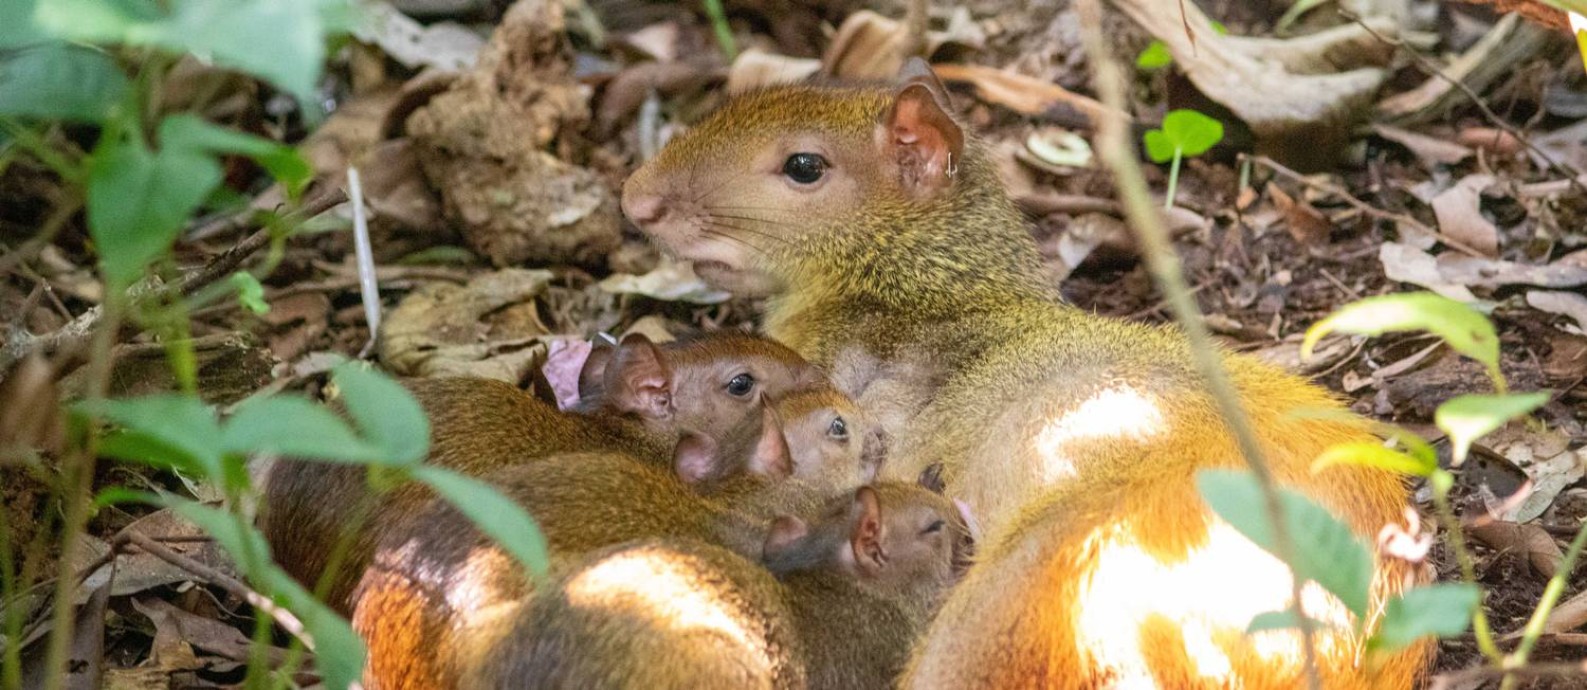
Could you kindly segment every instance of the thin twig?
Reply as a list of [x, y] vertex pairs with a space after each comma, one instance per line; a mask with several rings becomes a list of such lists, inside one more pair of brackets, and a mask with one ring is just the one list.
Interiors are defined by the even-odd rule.
[[364, 313], [369, 332], [369, 339], [358, 357], [366, 357], [375, 348], [381, 324], [381, 310], [378, 281], [376, 277], [372, 248], [366, 217], [359, 173], [355, 167], [349, 166], [346, 171], [349, 192], [352, 204], [356, 264], [360, 281], [360, 291]]
[[[229, 275], [247, 258], [271, 242], [272, 234], [270, 228], [261, 228], [231, 248], [211, 259], [205, 266], [184, 275], [169, 285], [157, 287], [146, 281], [128, 290], [132, 296], [128, 312], [134, 312], [144, 305], [161, 302], [176, 295], [187, 296]], [[8, 370], [11, 365], [35, 351], [52, 352], [77, 349], [89, 341], [103, 318], [103, 307], [94, 307], [53, 332], [43, 335], [19, 334], [0, 346], [0, 373]], [[305, 203], [295, 215], [299, 218], [309, 218], [320, 214], [346, 200], [346, 194], [335, 189]]]
[[[1187, 338], [1193, 362], [1262, 491], [1266, 516], [1272, 529], [1276, 554], [1286, 563], [1296, 563], [1295, 550], [1283, 512], [1276, 483], [1264, 459], [1261, 445], [1242, 407], [1238, 391], [1225, 373], [1219, 349], [1215, 346], [1189, 290], [1130, 141], [1128, 123], [1116, 117], [1102, 117], [1099, 122], [1096, 149], [1113, 174], [1116, 187], [1149, 268]], [[1124, 77], [1102, 31], [1100, 0], [1081, 0], [1075, 4], [1082, 26], [1081, 35], [1094, 76], [1094, 85], [1106, 106], [1121, 113], [1127, 109]], [[1301, 577], [1291, 568], [1291, 593], [1298, 626], [1301, 630], [1305, 673], [1310, 689], [1320, 689], [1314, 646], [1314, 625], [1304, 612]]]
[[[1468, 98], [1481, 112], [1486, 120], [1512, 136], [1547, 164], [1556, 173], [1566, 176], [1571, 185], [1583, 194], [1587, 194], [1587, 188], [1578, 178], [1584, 173], [1571, 165], [1556, 160], [1536, 145], [1520, 130], [1494, 112], [1482, 97], [1461, 80], [1449, 76], [1412, 48], [1404, 51], [1421, 69], [1448, 83]], [[1383, 36], [1374, 30], [1356, 14], [1344, 9], [1338, 9], [1342, 17], [1354, 22], [1375, 38], [1389, 45], [1400, 46], [1403, 42]]]
[[177, 567], [246, 601], [256, 609], [264, 612], [286, 631], [302, 641], [309, 650], [314, 650], [314, 641], [298, 618], [289, 611], [276, 605], [273, 601], [239, 581], [206, 565], [181, 554], [142, 533], [130, 531], [125, 533], [126, 541], [148, 553]]
[[1404, 224], [1434, 237], [1448, 246], [1471, 256], [1482, 257], [1486, 255], [1460, 241], [1450, 237], [1436, 229], [1426, 225], [1407, 214], [1392, 212], [1377, 208], [1352, 195], [1346, 189], [1327, 183], [1311, 179], [1263, 155], [1248, 156], [1241, 153], [1241, 157], [1263, 166], [1284, 177], [1313, 189], [1337, 196], [1353, 207], [1372, 217]]
[[1506, 670], [1484, 665], [1469, 668], [1456, 672], [1435, 676], [1430, 686], [1430, 690], [1443, 690], [1447, 688], [1460, 688], [1471, 687], [1471, 682], [1496, 677], [1508, 673], [1520, 676], [1535, 677], [1576, 677], [1587, 676], [1587, 660], [1582, 661], [1541, 664], [1537, 664]]
[[[1544, 625], [1558, 600], [1564, 591], [1569, 574], [1573, 571], [1577, 560], [1587, 542], [1587, 521], [1584, 521], [1570, 544], [1558, 569], [1548, 582], [1538, 605], [1528, 623], [1519, 645], [1505, 660], [1505, 667], [1511, 669], [1523, 667], [1543, 630]], [[1501, 690], [1512, 688], [1514, 683], [1514, 676], [1507, 674], [1501, 684]]]

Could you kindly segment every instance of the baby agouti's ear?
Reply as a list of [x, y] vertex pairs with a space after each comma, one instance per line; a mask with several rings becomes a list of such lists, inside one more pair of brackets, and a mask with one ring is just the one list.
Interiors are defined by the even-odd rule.
[[878, 574], [885, 566], [887, 557], [883, 549], [884, 528], [879, 500], [873, 488], [866, 486], [855, 491], [854, 507], [857, 517], [853, 524], [850, 540], [855, 564], [862, 575], [871, 576]]
[[690, 431], [684, 431], [674, 449], [674, 470], [679, 479], [688, 485], [694, 485], [713, 477], [717, 470], [720, 447], [715, 441], [704, 435]]
[[762, 408], [761, 428], [748, 463], [749, 473], [769, 479], [783, 479], [792, 475], [793, 470], [791, 454], [781, 421], [773, 406], [763, 398], [761, 402]]
[[919, 486], [939, 495], [944, 494], [945, 488], [945, 481], [942, 476], [945, 466], [941, 463], [933, 463], [922, 470], [917, 480]]
[[[650, 419], [664, 419], [670, 417], [672, 411], [670, 370], [659, 349], [646, 337], [638, 333], [628, 335], [621, 341], [604, 366], [602, 392], [606, 404], [621, 412], [634, 413]], [[592, 353], [590, 359], [597, 357]]]
[[808, 524], [796, 517], [785, 515], [776, 518], [768, 531], [763, 547], [763, 560], [774, 573], [780, 573], [783, 569], [776, 565], [785, 561], [796, 560], [789, 557], [793, 552], [804, 547], [803, 543], [811, 534]]
[[908, 192], [917, 196], [928, 196], [951, 186], [955, 168], [962, 159], [964, 140], [963, 132], [948, 113], [949, 103], [947, 92], [925, 61], [917, 57], [909, 60], [902, 69], [893, 102], [882, 116], [879, 135], [885, 158], [897, 167], [900, 184]]

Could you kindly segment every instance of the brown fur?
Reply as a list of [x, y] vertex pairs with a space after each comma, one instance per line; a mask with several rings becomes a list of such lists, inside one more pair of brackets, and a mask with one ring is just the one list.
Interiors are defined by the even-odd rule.
[[[668, 688], [885, 688], [904, 662], [911, 642], [954, 577], [955, 549], [967, 529], [949, 502], [921, 488], [886, 483], [875, 487], [873, 509], [880, 523], [878, 544], [889, 556], [874, 571], [857, 566], [852, 540], [867, 532], [866, 511], [851, 493], [839, 497], [819, 524], [778, 548], [809, 553], [794, 558], [802, 563], [781, 582], [740, 555], [718, 548], [676, 539], [631, 544], [597, 553], [569, 572], [552, 594], [537, 597], [486, 663], [482, 687], [593, 688], [648, 690]], [[657, 568], [656, 577], [615, 583], [615, 573], [602, 577], [602, 566], [641, 564]], [[657, 609], [678, 604], [684, 614]]]
[[[759, 560], [771, 517], [789, 514], [810, 519], [833, 489], [829, 482], [865, 474], [863, 454], [857, 444], [839, 444], [825, 437], [833, 407], [852, 408], [852, 403], [818, 389], [790, 396], [782, 415], [788, 422], [761, 431], [786, 438], [786, 446], [808, 449], [839, 445], [843, 448], [803, 455], [823, 465], [809, 468], [817, 483], [743, 476], [723, 482], [704, 496], [658, 464], [637, 462], [619, 453], [568, 453], [502, 467], [483, 476], [530, 512], [548, 539], [554, 567], [598, 548], [643, 538], [680, 537], [719, 545]], [[353, 625], [370, 645], [369, 681], [381, 688], [471, 687], [469, 671], [508, 629], [519, 607], [529, 598], [530, 586], [499, 548], [449, 505], [433, 500], [413, 508], [411, 519], [383, 530], [362, 585], [354, 595]], [[420, 620], [413, 624], [387, 625], [385, 611], [410, 612]], [[426, 647], [426, 660], [392, 659]], [[761, 430], [759, 418], [750, 425]]]
[[[944, 463], [950, 494], [967, 501], [999, 546], [955, 593], [920, 648], [905, 686], [919, 688], [1099, 687], [1111, 673], [1074, 639], [1076, 596], [1096, 558], [1085, 550], [1091, 536], [1123, 525], [1156, 559], [1171, 561], [1207, 539], [1209, 516], [1193, 487], [1195, 470], [1240, 466], [1240, 456], [1193, 369], [1185, 340], [1178, 331], [1097, 317], [1061, 303], [1022, 220], [1003, 190], [988, 152], [973, 137], [965, 139], [951, 178], [920, 181], [919, 159], [888, 118], [893, 90], [786, 87], [741, 97], [672, 143], [631, 178], [624, 191], [624, 209], [669, 252], [700, 262], [702, 276], [731, 290], [770, 297], [767, 330], [833, 374], [834, 382], [877, 418], [893, 442], [883, 476], [906, 476], [931, 463]], [[1384, 524], [1400, 522], [1406, 495], [1398, 476], [1376, 470], [1332, 469], [1313, 476], [1308, 464], [1329, 443], [1372, 438], [1359, 423], [1295, 418], [1301, 408], [1341, 409], [1323, 390], [1242, 354], [1224, 356], [1279, 478], [1336, 510], [1368, 541]], [[1354, 661], [1361, 640], [1335, 633], [1335, 656], [1323, 660], [1338, 687], [1407, 687], [1425, 668], [1429, 646], [1420, 646], [1390, 662], [1372, 682]], [[1255, 663], [1241, 648], [1228, 650], [1237, 676], [1250, 688], [1292, 688], [1293, 665]], [[832, 168], [820, 186], [794, 184], [778, 172], [786, 155], [811, 150], [825, 156]], [[1152, 645], [1150, 664], [1165, 688], [1189, 671], [1187, 655]], [[1389, 562], [1380, 571], [1375, 604], [1419, 575], [1407, 565]], [[1163, 641], [1161, 623], [1148, 623], [1140, 632]], [[943, 122], [920, 116], [904, 129]], [[1226, 582], [1249, 575], [1231, 566]]]
[[[671, 374], [672, 416], [665, 419], [648, 419], [613, 408], [611, 395], [585, 399], [582, 415], [566, 413], [504, 382], [470, 378], [418, 379], [403, 381], [425, 412], [432, 428], [429, 463], [476, 476], [502, 466], [559, 453], [586, 451], [615, 451], [666, 467], [682, 428], [710, 437], [722, 436], [762, 408], [757, 402], [764, 394], [779, 395], [820, 382], [819, 374], [792, 351], [773, 341], [735, 332], [692, 339], [662, 349]], [[377, 496], [369, 490], [363, 467], [283, 460], [275, 464], [266, 483], [261, 525], [272, 547], [272, 557], [301, 582], [311, 587], [328, 570], [334, 553], [345, 539], [345, 553], [331, 577], [325, 600], [340, 611], [350, 611], [348, 597], [371, 556], [376, 535], [368, 526], [390, 529], [413, 512], [431, 495], [422, 485], [408, 484]], [[752, 393], [739, 398], [723, 391], [728, 381], [746, 372], [758, 381]]]

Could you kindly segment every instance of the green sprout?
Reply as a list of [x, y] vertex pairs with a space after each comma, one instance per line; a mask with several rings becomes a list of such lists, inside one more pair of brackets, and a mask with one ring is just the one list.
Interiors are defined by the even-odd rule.
[[[1153, 40], [1138, 54], [1135, 63], [1138, 68], [1145, 70], [1154, 70], [1163, 68], [1172, 64], [1173, 58], [1165, 43], [1160, 40]], [[1219, 35], [1227, 35], [1227, 29], [1222, 23], [1214, 21], [1210, 23], [1215, 33]]]
[[1222, 140], [1224, 132], [1223, 124], [1217, 120], [1193, 110], [1179, 109], [1167, 113], [1160, 128], [1147, 131], [1142, 138], [1148, 155], [1154, 163], [1171, 163], [1169, 182], [1164, 207], [1171, 208], [1175, 198], [1181, 159], [1200, 155]]

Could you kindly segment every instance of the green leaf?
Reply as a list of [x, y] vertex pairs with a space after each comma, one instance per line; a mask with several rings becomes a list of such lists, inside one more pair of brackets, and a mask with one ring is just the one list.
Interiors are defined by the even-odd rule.
[[1484, 395], [1470, 394], [1458, 396], [1445, 402], [1436, 409], [1434, 418], [1437, 426], [1447, 434], [1451, 442], [1453, 464], [1458, 465], [1464, 462], [1472, 444], [1482, 437], [1500, 428], [1513, 419], [1526, 415], [1546, 403], [1551, 396], [1546, 391], [1525, 394], [1505, 395]]
[[1173, 60], [1172, 55], [1168, 50], [1166, 44], [1159, 40], [1154, 40], [1146, 46], [1136, 58], [1136, 66], [1141, 69], [1158, 69], [1169, 66]]
[[[1281, 504], [1296, 560], [1290, 565], [1301, 578], [1314, 581], [1334, 595], [1360, 620], [1365, 620], [1373, 571], [1371, 553], [1348, 527], [1307, 497], [1286, 489], [1280, 489]], [[1198, 488], [1203, 498], [1216, 513], [1241, 533], [1265, 550], [1275, 553], [1274, 539], [1265, 509], [1265, 503], [1259, 482], [1247, 471], [1204, 470], [1197, 474]]]
[[1293, 608], [1280, 611], [1270, 611], [1259, 614], [1253, 618], [1246, 629], [1246, 633], [1250, 634], [1263, 631], [1291, 629], [1299, 627], [1300, 620]]
[[43, 31], [57, 38], [87, 42], [118, 42], [124, 40], [128, 31], [142, 22], [154, 21], [163, 16], [155, 4], [148, 0], [47, 0], [39, 4], [34, 15], [34, 21]]
[[313, 641], [317, 668], [329, 687], [344, 688], [359, 680], [366, 651], [364, 645], [348, 623], [318, 601], [289, 575], [269, 560], [269, 547], [262, 535], [238, 516], [190, 501], [168, 498], [167, 502], [173, 510], [210, 533], [231, 555], [247, 577], [265, 594], [296, 615]]
[[1379, 443], [1365, 442], [1350, 442], [1330, 446], [1312, 462], [1311, 471], [1317, 473], [1332, 465], [1359, 465], [1378, 468], [1409, 475], [1427, 477], [1437, 468], [1436, 456], [1426, 455], [1413, 455], [1386, 447]]
[[1415, 588], [1389, 600], [1377, 630], [1368, 643], [1369, 648], [1381, 652], [1391, 652], [1405, 647], [1423, 637], [1430, 635], [1448, 637], [1462, 634], [1468, 627], [1481, 596], [1480, 590], [1474, 585], [1467, 583], [1443, 583]]
[[203, 151], [214, 154], [236, 154], [246, 156], [258, 163], [286, 187], [290, 195], [295, 196], [304, 188], [313, 176], [312, 167], [294, 148], [260, 137], [223, 128], [191, 115], [174, 115], [163, 119], [159, 132], [161, 146]]
[[[176, 394], [160, 394], [131, 399], [86, 401], [76, 405], [77, 410], [121, 425], [165, 446], [166, 452], [148, 457], [149, 461], [160, 462], [169, 460], [169, 452], [174, 451], [185, 455], [210, 478], [221, 477], [224, 448], [221, 442], [221, 431], [214, 411], [195, 396]], [[128, 440], [112, 449], [133, 452], [136, 441]]]
[[54, 42], [18, 51], [0, 63], [0, 115], [97, 122], [103, 119], [111, 107], [126, 96], [128, 81], [115, 61], [103, 53], [89, 48]]
[[261, 77], [294, 95], [301, 101], [310, 100], [325, 58], [325, 28], [316, 3], [311, 0], [215, 0], [179, 3], [175, 14], [167, 20], [133, 28], [128, 37], [131, 42], [152, 44], [209, 57], [217, 64], [234, 68]]
[[230, 451], [242, 453], [265, 452], [309, 459], [362, 463], [388, 464], [392, 462], [383, 449], [356, 436], [342, 419], [325, 407], [302, 398], [283, 395], [252, 399], [240, 404], [234, 415], [228, 420], [224, 430], [224, 444]]
[[346, 402], [347, 409], [367, 441], [382, 449], [387, 462], [391, 464], [415, 464], [423, 461], [429, 451], [429, 422], [420, 405], [407, 390], [391, 378], [356, 361], [337, 365], [332, 377]]
[[1156, 163], [1167, 163], [1180, 153], [1180, 149], [1176, 145], [1161, 129], [1153, 129], [1143, 133], [1143, 144], [1150, 159]]
[[0, 3], [0, 49], [8, 49], [38, 43], [46, 40], [48, 36], [35, 22], [34, 17], [37, 0], [6, 0]]
[[141, 142], [124, 140], [101, 146], [94, 156], [89, 170], [87, 217], [109, 290], [121, 291], [138, 279], [147, 265], [168, 250], [186, 220], [222, 179], [222, 170], [216, 161], [201, 152], [168, 147], [152, 154]]
[[432, 465], [420, 465], [413, 470], [413, 476], [428, 485], [470, 519], [486, 534], [498, 543], [536, 578], [544, 577], [548, 570], [549, 559], [545, 539], [532, 517], [520, 506], [484, 482]]
[[1499, 380], [1498, 357], [1498, 339], [1492, 324], [1483, 314], [1460, 302], [1429, 292], [1416, 292], [1372, 297], [1348, 304], [1308, 329], [1301, 347], [1301, 358], [1309, 358], [1313, 348], [1322, 337], [1334, 331], [1373, 336], [1388, 332], [1424, 330], [1439, 336], [1457, 351], [1485, 365], [1495, 380]]
[[1182, 150], [1183, 155], [1189, 157], [1199, 156], [1223, 139], [1224, 129], [1222, 122], [1196, 111], [1187, 109], [1177, 109], [1165, 114], [1161, 131]]
[[194, 476], [208, 476], [209, 469], [199, 464], [194, 457], [181, 449], [143, 432], [121, 429], [101, 436], [97, 450], [99, 455], [147, 465], [161, 469], [172, 469]]
[[237, 297], [239, 304], [254, 314], [259, 315], [268, 313], [270, 306], [265, 300], [263, 287], [255, 276], [245, 271], [239, 271], [230, 276], [230, 282], [238, 291]]

